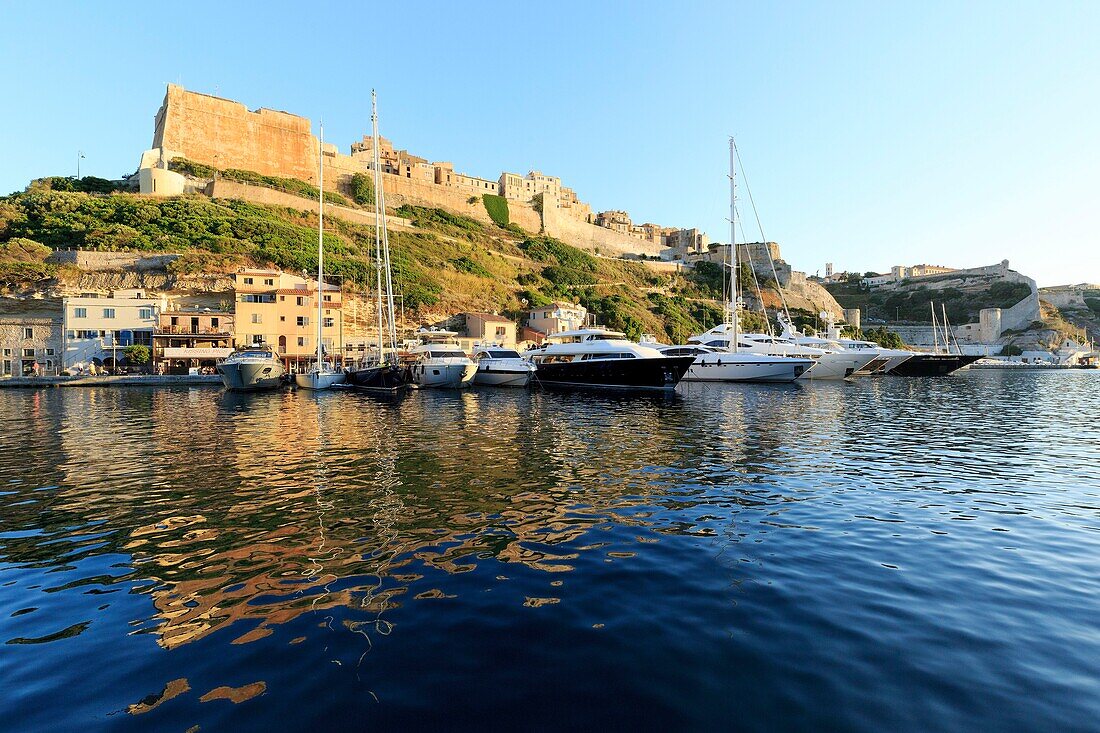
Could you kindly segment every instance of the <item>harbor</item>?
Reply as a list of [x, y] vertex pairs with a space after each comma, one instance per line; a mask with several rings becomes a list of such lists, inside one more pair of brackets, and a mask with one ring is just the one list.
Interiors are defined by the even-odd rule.
[[[1097, 373], [1085, 371], [964, 371], [945, 378], [874, 378], [780, 384], [683, 383], [673, 393], [621, 393], [485, 388], [415, 391], [398, 402], [356, 392], [289, 390], [247, 393], [202, 386], [0, 390], [0, 584], [0, 644], [6, 691], [0, 705], [26, 729], [263, 729], [476, 727], [488, 708], [501, 720], [553, 719], [556, 726], [717, 729], [744, 715], [766, 728], [799, 728], [810, 719], [834, 729], [919, 729], [933, 707], [940, 729], [1010, 728], [1025, 719], [1073, 731], [1097, 712], [1096, 574], [1097, 428]], [[617, 704], [561, 707], [560, 703], [611, 696]], [[65, 707], [53, 706], [54, 690], [66, 690]]]

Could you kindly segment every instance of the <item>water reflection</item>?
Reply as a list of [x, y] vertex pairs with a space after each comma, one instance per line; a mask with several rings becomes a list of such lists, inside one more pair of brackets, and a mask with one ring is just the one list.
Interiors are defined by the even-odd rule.
[[[0, 394], [0, 421], [13, 428], [0, 436], [0, 582], [7, 590], [0, 630], [9, 650], [37, 649], [41, 660], [126, 648], [126, 662], [100, 690], [74, 691], [73, 726], [118, 709], [152, 719], [229, 725], [226, 700], [279, 727], [308, 728], [320, 709], [334, 721], [367, 713], [379, 724], [403, 725], [435, 715], [462, 728], [464, 708], [433, 689], [478, 696], [478, 681], [529, 711], [532, 692], [514, 677], [547, 676], [574, 697], [603, 679], [649, 721], [708, 726], [732, 703], [713, 681], [736, 687], [743, 668], [765, 682], [752, 702], [735, 696], [767, 728], [769, 703], [802, 712], [791, 720], [863, 728], [859, 710], [877, 710], [904, 729], [906, 722], [886, 710], [908, 704], [874, 689], [874, 678], [915, 685], [971, 724], [927, 671], [940, 663], [921, 650], [962, 632], [970, 644], [982, 635], [971, 625], [1014, 609], [1018, 625], [1056, 614], [1059, 621], [1033, 653], [1054, 671], [1047, 677], [1023, 672], [1033, 661], [1006, 662], [1019, 678], [971, 671], [970, 687], [998, 683], [1002, 709], [1016, 688], [1040, 689], [1034, 705], [1062, 703], [1091, 689], [1096, 657], [1054, 654], [1090, 624], [1097, 597], [1046, 588], [1042, 605], [1022, 602], [1055, 575], [1078, 588], [1097, 588], [1095, 558], [1080, 557], [1080, 547], [1098, 549], [1096, 427], [1076, 419], [1099, 405], [1091, 375], [1005, 375], [993, 373], [950, 380], [866, 380], [850, 384], [728, 388], [692, 384], [673, 397], [635, 398], [499, 390], [417, 394], [395, 403], [346, 394], [237, 395], [208, 389], [61, 390]], [[51, 686], [73, 685], [74, 665], [28, 666], [29, 657], [7, 654], [18, 694], [0, 706], [27, 715]], [[925, 637], [904, 665], [889, 650], [914, 630]], [[285, 702], [312, 698], [327, 688], [322, 708], [286, 709]], [[1079, 702], [1048, 718], [1072, 725], [1084, 709]], [[838, 709], [819, 705], [822, 694], [848, 701]], [[690, 671], [669, 662], [686, 654], [695, 660]], [[917, 609], [918, 598], [940, 598], [937, 608]], [[671, 697], [644, 695], [658, 680]], [[944, 619], [962, 619], [950, 633]]]

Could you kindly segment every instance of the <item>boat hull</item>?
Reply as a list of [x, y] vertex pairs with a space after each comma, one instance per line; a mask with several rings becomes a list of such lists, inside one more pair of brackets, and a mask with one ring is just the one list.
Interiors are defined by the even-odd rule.
[[762, 357], [738, 354], [705, 354], [697, 357], [683, 377], [683, 381], [706, 382], [759, 382], [772, 383], [793, 382], [813, 367], [814, 362], [809, 359], [792, 359], [773, 357]]
[[596, 359], [584, 361], [537, 363], [534, 379], [540, 386], [573, 389], [652, 390], [672, 390], [679, 383], [693, 363], [695, 357], [691, 356], [674, 357], [619, 359]]
[[254, 391], [281, 388], [284, 383], [285, 369], [279, 361], [263, 362], [222, 363], [216, 367], [226, 389], [236, 391]]
[[946, 376], [982, 358], [978, 355], [940, 354], [915, 354], [893, 369], [888, 373], [898, 376]]
[[532, 370], [528, 369], [517, 370], [479, 366], [473, 380], [474, 385], [487, 386], [503, 386], [526, 387], [530, 382], [532, 375]]
[[871, 355], [866, 355], [849, 352], [828, 352], [816, 358], [814, 367], [803, 374], [800, 378], [810, 380], [836, 380], [850, 377], [871, 362], [875, 357]]
[[295, 383], [298, 388], [314, 390], [322, 390], [329, 389], [336, 385], [341, 384], [345, 381], [346, 375], [342, 372], [309, 372], [304, 374], [300, 373], [295, 375]]
[[477, 370], [476, 364], [425, 364], [419, 363], [408, 367], [412, 383], [419, 388], [464, 388], [470, 386]]
[[348, 372], [347, 385], [362, 390], [373, 392], [393, 394], [404, 392], [411, 388], [408, 372], [404, 367], [392, 365], [379, 365], [360, 369]]

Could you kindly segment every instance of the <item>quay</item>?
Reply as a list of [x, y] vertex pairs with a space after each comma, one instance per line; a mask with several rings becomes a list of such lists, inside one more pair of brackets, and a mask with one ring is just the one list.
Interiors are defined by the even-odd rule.
[[0, 388], [41, 388], [66, 387], [135, 386], [222, 386], [219, 375], [124, 375], [122, 376], [59, 376], [15, 377], [0, 379]]

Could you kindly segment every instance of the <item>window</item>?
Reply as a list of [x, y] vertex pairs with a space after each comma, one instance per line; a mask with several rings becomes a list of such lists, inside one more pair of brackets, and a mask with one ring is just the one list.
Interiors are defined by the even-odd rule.
[[323, 301], [327, 302], [331, 302], [332, 300], [332, 296], [330, 295], [324, 295], [323, 297]]
[[300, 297], [296, 297], [296, 305], [300, 307], [304, 305], [304, 301], [305, 299], [303, 297], [299, 296]]
[[173, 326], [177, 326], [178, 324], [178, 317], [174, 316], [173, 315], [170, 319], [170, 325]]
[[218, 328], [220, 324], [219, 318], [215, 317], [212, 317], [210, 323], [211, 324], [211, 328]]
[[104, 319], [111, 319], [115, 318], [115, 308], [104, 308], [102, 314]]
[[251, 323], [258, 324], [262, 323], [262, 314], [256, 313], [251, 314]]
[[46, 348], [44, 353], [48, 356], [53, 356], [55, 352], [53, 348]]
[[139, 319], [147, 320], [153, 318], [153, 309], [149, 307], [143, 307], [139, 309]]
[[264, 280], [264, 284], [268, 286], [273, 286], [274, 284], [274, 280], [270, 278], [268, 278]]
[[256, 303], [275, 303], [275, 295], [255, 294], [245, 294], [241, 296], [241, 302]]
[[74, 318], [87, 318], [87, 309], [84, 307], [75, 307], [74, 310]]
[[35, 355], [35, 351], [32, 347], [28, 349], [23, 349], [22, 354], [24, 358], [33, 358]]
[[285, 295], [280, 295], [279, 299], [281, 303], [282, 302], [285, 302]]
[[310, 323], [308, 317], [303, 316], [299, 316], [296, 318], [297, 326], [300, 327], [306, 326]]
[[33, 338], [33, 327], [23, 327], [23, 339], [29, 339]]
[[249, 277], [245, 277], [243, 280], [244, 284], [248, 285], [252, 285], [254, 281], [253, 282], [253, 278]]
[[7, 359], [3, 361], [3, 374], [11, 374], [11, 361]]
[[498, 337], [502, 337], [506, 335], [506, 327], [502, 326], [497, 326], [495, 330], [495, 335]]
[[264, 342], [264, 338], [262, 334], [253, 334], [252, 337], [252, 345], [262, 345]]
[[305, 337], [298, 337], [297, 340], [297, 345], [301, 347], [305, 346], [306, 345], [306, 341]]
[[280, 322], [285, 322], [286, 318], [285, 316], [280, 316]]
[[330, 328], [334, 326], [334, 319], [327, 317], [323, 319], [323, 327]]

